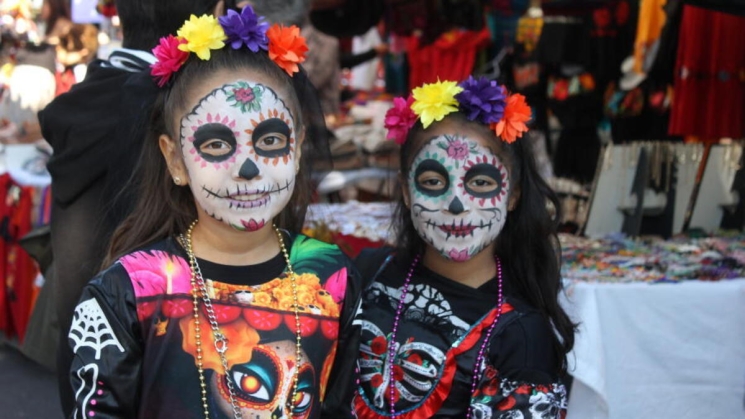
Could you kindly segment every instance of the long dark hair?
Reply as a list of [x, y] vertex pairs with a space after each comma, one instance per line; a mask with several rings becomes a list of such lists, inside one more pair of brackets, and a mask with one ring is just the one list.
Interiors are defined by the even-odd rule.
[[180, 138], [172, 124], [179, 110], [183, 110], [187, 105], [187, 95], [193, 86], [218, 71], [225, 70], [236, 72], [259, 72], [276, 81], [291, 97], [291, 103], [296, 113], [297, 132], [306, 131], [299, 171], [296, 177], [294, 192], [288, 204], [277, 217], [276, 224], [292, 232], [300, 232], [311, 196], [310, 178], [311, 160], [328, 150], [323, 117], [317, 98], [304, 70], [291, 77], [270, 60], [266, 52], [253, 53], [247, 50], [234, 50], [226, 46], [220, 50], [212, 51], [211, 59], [203, 61], [193, 54], [160, 94], [153, 105], [147, 136], [131, 187], [136, 188], [138, 198], [134, 210], [114, 232], [104, 266], [108, 266], [119, 257], [145, 245], [184, 232], [197, 216], [194, 198], [189, 187], [177, 186], [173, 182], [165, 160], [159, 148], [159, 136], [166, 134], [173, 138]]
[[[556, 195], [539, 174], [527, 139], [520, 139], [511, 144], [500, 141], [488, 127], [467, 120], [461, 113], [449, 114], [445, 119], [454, 120], [461, 124], [468, 124], [480, 131], [485, 138], [492, 138], [502, 158], [506, 158], [514, 188], [520, 190], [517, 205], [509, 212], [503, 229], [497, 238], [495, 252], [499, 256], [513, 288], [523, 300], [540, 311], [554, 326], [560, 339], [554, 339], [559, 363], [564, 370], [566, 366], [566, 355], [573, 347], [575, 326], [558, 302], [558, 295], [562, 288], [560, 269], [561, 252], [557, 234], [560, 204]], [[397, 237], [397, 254], [411, 260], [416, 254], [423, 254], [426, 246], [414, 227], [410, 212], [403, 200], [403, 193], [399, 193], [399, 200], [396, 208], [394, 220]], [[413, 158], [429, 138], [418, 120], [401, 149], [400, 168], [402, 183], [407, 180]], [[549, 202], [555, 210], [552, 216], [548, 208]]]

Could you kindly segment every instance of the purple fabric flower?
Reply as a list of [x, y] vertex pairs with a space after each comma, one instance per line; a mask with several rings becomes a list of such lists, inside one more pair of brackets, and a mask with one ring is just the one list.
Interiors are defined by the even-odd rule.
[[459, 86], [464, 90], [455, 96], [458, 101], [461, 109], [469, 120], [476, 121], [486, 124], [498, 123], [503, 116], [506, 103], [506, 95], [503, 87], [498, 85], [495, 81], [491, 81], [484, 77], [474, 78], [471, 76], [466, 80], [461, 82]]
[[233, 49], [240, 49], [244, 43], [251, 51], [257, 52], [261, 49], [268, 50], [268, 40], [266, 33], [269, 27], [269, 23], [265, 22], [263, 17], [259, 17], [250, 6], [245, 6], [240, 13], [229, 9], [227, 15], [217, 18], [227, 37], [227, 41]]

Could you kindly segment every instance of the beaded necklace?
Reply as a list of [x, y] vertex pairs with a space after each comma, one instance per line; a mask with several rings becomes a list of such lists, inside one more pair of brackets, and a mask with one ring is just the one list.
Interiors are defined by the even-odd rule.
[[[193, 301], [193, 311], [196, 346], [196, 358], [201, 390], [201, 398], [204, 411], [205, 419], [210, 419], [209, 407], [207, 401], [207, 389], [202, 359], [203, 355], [201, 340], [201, 326], [199, 316], [199, 300], [201, 296], [213, 336], [213, 342], [221, 362], [228, 391], [234, 419], [242, 419], [242, 414], [238, 405], [234, 385], [229, 375], [229, 369], [225, 353], [228, 348], [228, 339], [220, 330], [214, 311], [213, 305], [206, 289], [206, 285], [192, 247], [192, 232], [199, 220], [195, 220], [188, 229], [186, 235], [180, 235], [180, 240], [186, 249], [191, 269], [191, 282]], [[282, 235], [279, 229], [273, 225], [279, 241], [280, 247], [286, 262], [288, 275], [292, 285], [293, 303], [296, 331], [296, 366], [301, 358], [301, 329], [298, 309], [299, 305], [297, 290], [296, 279]], [[292, 396], [288, 407], [291, 411], [297, 398], [299, 375], [298, 367], [294, 370]]]
[[[404, 310], [405, 300], [414, 271], [420, 261], [420, 257], [418, 254], [412, 262], [404, 282], [393, 325], [388, 348], [389, 368], [389, 397], [390, 417], [395, 418], [400, 415], [395, 412], [395, 395], [396, 383], [393, 372], [396, 349], [396, 340], [397, 330]], [[492, 333], [499, 320], [502, 312], [503, 296], [502, 266], [500, 258], [495, 255], [495, 261], [497, 270], [498, 286], [498, 298], [497, 313], [487, 331], [479, 349], [473, 370], [471, 384], [471, 399], [476, 391], [476, 387], [479, 379], [479, 371], [482, 367], [485, 357], [486, 349]], [[470, 404], [465, 419], [470, 419], [472, 412]]]

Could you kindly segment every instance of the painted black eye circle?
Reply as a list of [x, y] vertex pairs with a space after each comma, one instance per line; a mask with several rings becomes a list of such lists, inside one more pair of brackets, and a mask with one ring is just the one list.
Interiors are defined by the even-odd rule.
[[464, 178], [464, 186], [467, 192], [471, 195], [478, 198], [490, 198], [498, 196], [501, 192], [505, 182], [505, 178], [499, 168], [490, 164], [480, 163], [469, 168]]
[[254, 129], [252, 133], [252, 140], [254, 149], [257, 155], [264, 157], [280, 157], [290, 154], [290, 145], [291, 129], [282, 119], [276, 118], [270, 118], [259, 123]]
[[433, 159], [426, 159], [419, 163], [416, 168], [414, 174], [414, 183], [417, 191], [425, 195], [435, 197], [444, 194], [449, 188], [450, 184], [448, 171], [441, 163]]
[[237, 141], [234, 132], [228, 126], [218, 123], [208, 123], [197, 128], [194, 134], [194, 146], [201, 157], [210, 162], [220, 162], [225, 160], [232, 156], [235, 152], [237, 147]]

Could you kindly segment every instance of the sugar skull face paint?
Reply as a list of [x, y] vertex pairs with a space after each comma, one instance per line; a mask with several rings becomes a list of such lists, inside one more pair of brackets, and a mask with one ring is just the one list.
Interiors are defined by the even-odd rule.
[[267, 224], [286, 206], [293, 192], [295, 179], [296, 140], [294, 119], [287, 103], [282, 96], [268, 85], [240, 79], [216, 89], [200, 99], [192, 111], [181, 119], [180, 137], [185, 166], [189, 176], [191, 189], [199, 206], [210, 216], [239, 230], [255, 231]]
[[501, 231], [506, 221], [510, 184], [508, 170], [491, 149], [470, 138], [456, 135], [440, 135], [429, 141], [414, 158], [408, 178], [412, 220], [419, 235], [445, 257], [454, 261], [464, 261], [473, 257], [495, 240]]

